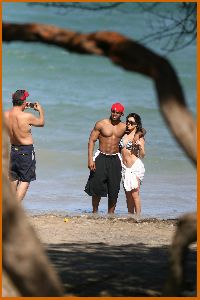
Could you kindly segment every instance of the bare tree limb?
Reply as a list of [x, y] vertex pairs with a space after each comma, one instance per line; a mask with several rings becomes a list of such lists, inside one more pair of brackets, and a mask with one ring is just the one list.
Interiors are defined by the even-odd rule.
[[153, 3], [135, 3], [129, 4], [121, 2], [110, 3], [74, 2], [70, 3], [66, 2], [35, 2], [37, 3], [32, 2], [27, 4], [35, 7], [39, 5], [44, 7], [56, 9], [58, 13], [66, 14], [70, 11], [93, 11], [98, 12], [119, 11], [120, 13], [131, 14], [137, 13], [142, 14], [147, 13], [149, 18], [148, 22], [152, 24], [153, 32], [149, 31], [147, 35], [140, 37], [137, 41], [147, 46], [151, 41], [158, 41], [162, 50], [167, 53], [182, 49], [193, 43], [197, 35], [197, 3], [193, 2], [180, 2], [169, 4], [166, 8], [166, 3], [159, 2]]
[[98, 32], [86, 34], [79, 33], [49, 25], [45, 25], [32, 23], [26, 24], [19, 24], [3, 23], [3, 42], [10, 42], [16, 40], [30, 42], [40, 42], [55, 45], [74, 52], [84, 54], [92, 54], [106, 56], [114, 63], [119, 65], [125, 69], [145, 75], [153, 79], [157, 93], [159, 106], [164, 118], [176, 139], [185, 151], [189, 158], [196, 164], [196, 125], [192, 115], [188, 109], [186, 103], [180, 83], [175, 71], [168, 60], [158, 55], [130, 39], [118, 33], [112, 32]]
[[86, 3], [76, 2], [35, 2], [31, 2], [27, 4], [33, 6], [38, 5], [46, 7], [62, 8], [66, 10], [69, 9], [78, 9], [91, 11], [110, 10], [114, 8], [116, 8], [122, 5], [124, 3], [122, 2], [115, 2], [105, 3], [101, 2], [97, 3], [88, 2], [90, 3], [84, 2]]
[[137, 41], [141, 42], [143, 44], [147, 44], [153, 41], [159, 40], [163, 43], [165, 40], [165, 46], [162, 46], [162, 49], [168, 52], [179, 50], [184, 48], [190, 44], [196, 39], [197, 33], [197, 19], [196, 21], [197, 13], [197, 4], [192, 2], [188, 3], [177, 3], [177, 11], [168, 12], [163, 9], [162, 14], [158, 8], [164, 4], [160, 3], [156, 3], [156, 5], [152, 7], [148, 5], [141, 3], [138, 4], [144, 12], [148, 12], [150, 16], [154, 17], [149, 19], [154, 21], [150, 22], [153, 24], [153, 33], [149, 33]]

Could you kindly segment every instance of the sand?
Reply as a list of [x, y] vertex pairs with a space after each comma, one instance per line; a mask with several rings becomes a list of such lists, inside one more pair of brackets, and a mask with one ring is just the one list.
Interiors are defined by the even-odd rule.
[[176, 226], [176, 220], [141, 219], [137, 219], [133, 217], [122, 217], [108, 216], [102, 217], [97, 215], [93, 216], [86, 215], [78, 216], [69, 216], [43, 215], [38, 216], [33, 216], [29, 219], [37, 232], [42, 242], [47, 243], [59, 244], [63, 242], [68, 243], [105, 243], [109, 245], [124, 245], [132, 243], [136, 244], [141, 243], [153, 247], [155, 246], [170, 245]]
[[[49, 257], [59, 274], [65, 288], [65, 292], [66, 296], [83, 296], [87, 297], [98, 296], [157, 296], [161, 295], [163, 287], [167, 277], [168, 271], [169, 248], [172, 241], [176, 226], [177, 220], [137, 219], [128, 215], [124, 217], [108, 216], [102, 216], [90, 214], [79, 216], [61, 216], [53, 214], [48, 215], [28, 216], [40, 239], [46, 250]], [[194, 243], [190, 248], [187, 267], [190, 275], [186, 279], [185, 286], [186, 294], [190, 295], [194, 289], [196, 274], [196, 246]]]

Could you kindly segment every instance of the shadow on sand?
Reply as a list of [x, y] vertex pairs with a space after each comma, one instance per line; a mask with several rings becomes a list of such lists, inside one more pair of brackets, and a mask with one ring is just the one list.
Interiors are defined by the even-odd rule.
[[[90, 244], [84, 243], [64, 243], [58, 245], [52, 244], [46, 245], [47, 253], [50, 259], [57, 270], [60, 276], [64, 286], [66, 295], [81, 296], [89, 297], [92, 296], [149, 296], [153, 295], [157, 296], [161, 295], [162, 289], [168, 273], [168, 247], [148, 247], [143, 244], [134, 244], [115, 246], [102, 243], [94, 243]], [[185, 272], [187, 276], [184, 285], [184, 290], [189, 292], [195, 290], [196, 282], [196, 251], [192, 250], [188, 253], [186, 269]]]

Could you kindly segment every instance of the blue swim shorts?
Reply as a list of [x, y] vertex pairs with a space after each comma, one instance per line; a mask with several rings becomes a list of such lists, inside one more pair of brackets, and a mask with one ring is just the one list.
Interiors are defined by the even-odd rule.
[[11, 181], [15, 181], [17, 180], [25, 182], [30, 182], [34, 180], [36, 180], [36, 172], [35, 174], [36, 166], [35, 153], [33, 145], [11, 145], [10, 160], [9, 177]]

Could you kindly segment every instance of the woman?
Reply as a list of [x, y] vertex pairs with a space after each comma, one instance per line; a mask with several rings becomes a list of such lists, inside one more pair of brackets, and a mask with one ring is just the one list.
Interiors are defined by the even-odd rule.
[[141, 203], [139, 191], [140, 191], [140, 185], [143, 179], [145, 171], [144, 165], [141, 160], [145, 155], [145, 151], [144, 147], [145, 141], [144, 137], [146, 130], [142, 128], [142, 124], [141, 119], [139, 115], [135, 113], [130, 113], [126, 118], [126, 131], [120, 142], [121, 153], [122, 157], [122, 180], [125, 191], [127, 203], [128, 213], [135, 213], [140, 216], [141, 210]]

